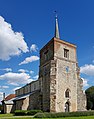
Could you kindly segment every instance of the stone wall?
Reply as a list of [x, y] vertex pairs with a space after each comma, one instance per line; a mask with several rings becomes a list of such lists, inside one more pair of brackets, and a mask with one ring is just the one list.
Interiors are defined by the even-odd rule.
[[28, 110], [31, 110], [34, 109], [32, 110], [36, 109], [40, 109], [40, 100], [39, 99], [40, 93], [39, 89], [38, 91], [36, 91], [29, 96], [29, 103]]
[[[64, 109], [66, 108], [65, 105], [67, 102], [69, 105], [69, 111], [77, 111], [77, 76], [76, 67], [77, 69], [76, 65], [77, 61], [76, 54], [76, 46], [72, 44], [68, 43], [64, 41], [58, 40], [55, 39], [54, 50], [54, 58], [57, 62], [56, 69], [57, 67], [56, 78], [56, 112], [63, 112], [67, 111]], [[68, 50], [68, 57], [64, 57], [64, 49]], [[69, 97], [65, 97], [65, 93], [67, 89], [71, 92], [69, 92]]]
[[[54, 57], [59, 58], [63, 60], [66, 60], [66, 63], [68, 61], [77, 62], [76, 49], [76, 45], [71, 44], [62, 40], [61, 40], [54, 38]], [[64, 57], [64, 49], [70, 50], [69, 51], [69, 57], [67, 58]]]
[[16, 97], [19, 96], [23, 95], [28, 94], [36, 90], [39, 90], [40, 86], [39, 88], [39, 80], [35, 80], [37, 81], [34, 81], [24, 86], [19, 89], [18, 89], [15, 91]]
[[52, 94], [50, 97], [50, 79], [51, 81], [50, 76], [51, 65], [51, 61], [54, 57], [52, 56], [54, 56], [53, 52], [54, 54], [53, 50], [54, 52], [54, 40], [53, 39], [47, 43], [40, 51], [40, 62], [39, 77], [41, 89], [42, 106], [43, 110], [44, 111], [50, 111], [50, 107], [52, 100], [50, 103], [50, 99], [51, 101], [53, 97]]
[[15, 105], [16, 103], [16, 108], [15, 106], [16, 110], [27, 110], [29, 106], [29, 96], [26, 97], [26, 98], [18, 100], [16, 100]]
[[41, 70], [40, 75], [40, 80], [39, 78], [40, 81], [41, 91], [43, 103], [42, 102], [43, 107], [43, 111], [47, 111], [54, 112], [56, 111], [55, 106], [56, 100], [55, 102], [56, 98], [56, 61], [52, 60], [49, 61], [45, 63], [45, 64], [40, 67], [40, 72]]
[[41, 109], [40, 96], [40, 90], [36, 90], [38, 91], [32, 92], [33, 93], [28, 96], [22, 99], [16, 100], [15, 102], [16, 106], [16, 110], [30, 110], [34, 109], [32, 110], [37, 109]]
[[41, 66], [47, 62], [53, 59], [54, 53], [54, 40], [53, 39], [49, 41], [40, 51], [40, 66]]
[[86, 111], [86, 98], [85, 91], [84, 93], [82, 88], [83, 86], [83, 81], [80, 77], [78, 80], [78, 84], [77, 88], [78, 86], [77, 91], [77, 111]]
[[[50, 76], [48, 72], [50, 71], [44, 72], [46, 71], [44, 71], [43, 80], [42, 78], [43, 82], [43, 89], [42, 93], [43, 97], [43, 111], [50, 111]], [[49, 69], [49, 65], [50, 64], [46, 65], [44, 70], [48, 69]]]
[[56, 69], [57, 71], [56, 66], [56, 61], [55, 60], [51, 60], [51, 64], [50, 75], [50, 112], [56, 112]]
[[[56, 87], [56, 111], [59, 112], [64, 112], [65, 110], [65, 103], [68, 102], [70, 103], [70, 111], [77, 111], [77, 79], [76, 68], [76, 64], [68, 62], [58, 59], [57, 62], [57, 73], [56, 82], [57, 80]], [[70, 90], [69, 94], [69, 97], [67, 98], [65, 97], [65, 93], [68, 88]], [[67, 66], [69, 68], [68, 71], [66, 70]]]

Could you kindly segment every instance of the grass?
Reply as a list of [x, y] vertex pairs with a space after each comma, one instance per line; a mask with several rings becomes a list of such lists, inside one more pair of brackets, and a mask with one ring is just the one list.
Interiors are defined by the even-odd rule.
[[[81, 117], [83, 116], [79, 117], [69, 117], [55, 118], [33, 118], [29, 116], [28, 117], [26, 116], [13, 116], [13, 114], [0, 114], [0, 119], [90, 119], [94, 119], [94, 116], [85, 116]], [[6, 118], [4, 118], [4, 117], [5, 117]]]
[[[80, 116], [82, 117], [68, 117], [56, 118], [44, 118], [45, 119], [94, 119], [94, 116], [82, 116], [84, 117]], [[42, 119], [43, 119], [43, 118], [42, 118]]]
[[0, 114], [0, 117], [12, 117], [14, 115], [12, 114]]
[[22, 118], [27, 119], [32, 119], [32, 117], [28, 116], [15, 116], [12, 114], [0, 114], [0, 119], [24, 119]]

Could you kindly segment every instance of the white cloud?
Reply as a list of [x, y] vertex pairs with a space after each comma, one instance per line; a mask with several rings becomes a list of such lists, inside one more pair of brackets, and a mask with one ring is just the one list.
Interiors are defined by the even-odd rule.
[[81, 78], [83, 81], [83, 85], [84, 87], [88, 87], [89, 86], [88, 81], [87, 79]]
[[3, 97], [3, 92], [0, 92], [0, 97]]
[[9, 81], [8, 82], [9, 85], [19, 86], [19, 84], [17, 82]]
[[4, 70], [8, 72], [13, 70], [10, 68], [5, 68]]
[[5, 89], [9, 88], [9, 86], [0, 86], [0, 89]]
[[13, 70], [10, 68], [6, 68], [4, 69], [0, 69], [1, 70], [8, 71], [6, 72], [11, 72]]
[[3, 92], [0, 92], [0, 103], [3, 99]]
[[87, 75], [92, 76], [94, 76], [94, 65], [90, 64], [90, 65], [87, 64], [81, 67], [80, 68], [80, 72]]
[[30, 48], [31, 53], [32, 51], [37, 52], [38, 48], [36, 44], [32, 44]]
[[7, 72], [9, 73], [5, 73], [5, 74], [0, 76], [0, 79], [3, 80], [7, 80], [8, 84], [18, 86], [21, 84], [26, 84], [31, 82], [32, 81], [34, 80], [32, 79], [31, 79], [29, 74], [23, 73], [17, 73]]
[[33, 77], [36, 81], [37, 80], [39, 76], [37, 75]]
[[18, 71], [24, 73], [29, 71], [24, 69], [19, 69]]
[[30, 56], [32, 57], [27, 57], [25, 60], [20, 63], [19, 64], [19, 65], [26, 64], [30, 63], [31, 62], [39, 60], [39, 57], [37, 56]]
[[33, 74], [35, 72], [31, 70], [30, 73], [31, 74]]
[[13, 92], [16, 92], [14, 91], [21, 88], [22, 87], [17, 87], [13, 89]]
[[23, 51], [24, 53], [28, 52], [28, 47], [25, 41], [24, 40], [23, 34], [20, 32], [14, 32], [11, 26], [11, 24], [7, 23], [1, 15], [0, 18], [0, 59], [2, 60], [6, 60], [6, 61], [10, 59], [12, 55], [13, 56], [20, 55]]
[[31, 70], [31, 71], [23, 69], [19, 69], [18, 72], [24, 73], [28, 72], [27, 73], [33, 74], [35, 72]]

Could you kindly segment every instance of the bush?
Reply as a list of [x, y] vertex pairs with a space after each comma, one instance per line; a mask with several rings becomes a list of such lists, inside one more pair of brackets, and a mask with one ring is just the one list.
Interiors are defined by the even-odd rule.
[[38, 113], [34, 115], [34, 118], [46, 118], [48, 116], [44, 114], [46, 113]]
[[38, 113], [33, 117], [38, 118], [53, 118], [66, 117], [73, 117], [86, 116], [93, 116], [94, 115], [94, 111], [82, 111], [80, 112], [67, 112], [53, 113]]
[[16, 110], [14, 113], [14, 115], [19, 116], [27, 115], [27, 110]]
[[28, 112], [27, 110], [27, 115], [35, 115], [35, 114], [40, 112], [41, 113], [43, 112], [40, 110], [29, 110]]
[[30, 115], [34, 115], [39, 112], [43, 113], [42, 112], [41, 110], [15, 110], [14, 115], [19, 116]]

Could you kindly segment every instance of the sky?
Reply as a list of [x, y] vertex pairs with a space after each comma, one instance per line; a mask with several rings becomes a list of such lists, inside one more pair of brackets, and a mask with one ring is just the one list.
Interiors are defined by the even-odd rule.
[[94, 0], [0, 0], [0, 100], [2, 100], [2, 94], [4, 91], [6, 95], [11, 94], [9, 93], [14, 93], [15, 89], [17, 89], [38, 78], [39, 66], [39, 60], [40, 62], [39, 53], [40, 49], [50, 40], [54, 37], [55, 25], [55, 15], [54, 11], [57, 11], [58, 17], [60, 35], [60, 39], [64, 40], [66, 41], [77, 45], [77, 54], [78, 64], [80, 68], [80, 75], [83, 80], [83, 82], [84, 90], [91, 86], [94, 86]]

